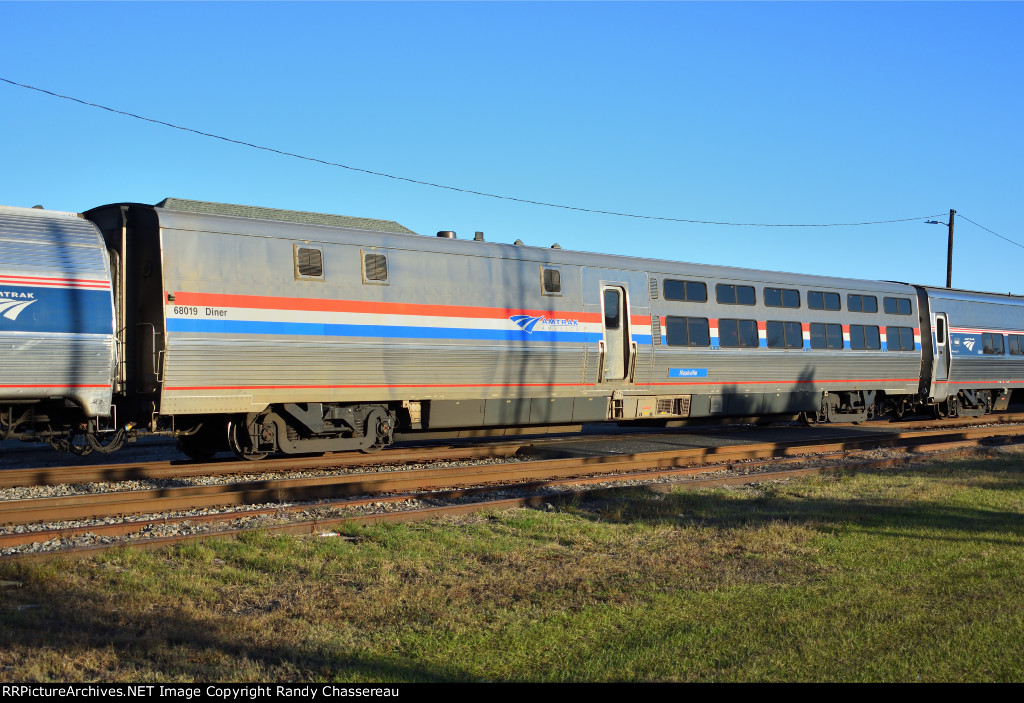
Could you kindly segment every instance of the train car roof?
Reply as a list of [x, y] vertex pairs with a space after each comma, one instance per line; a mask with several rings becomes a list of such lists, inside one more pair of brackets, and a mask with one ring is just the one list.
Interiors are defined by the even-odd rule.
[[301, 211], [297, 211], [173, 198], [166, 198], [154, 206], [163, 209], [255, 219], [273, 220], [303, 224], [310, 224], [361, 230], [405, 234], [417, 234], [394, 221]]
[[[641, 271], [660, 276], [696, 276], [771, 285], [783, 283], [824, 288], [842, 288], [909, 295], [908, 284], [881, 280], [842, 278], [823, 275], [792, 273], [601, 253], [584, 252], [519, 244], [436, 237], [420, 235], [392, 221], [168, 198], [155, 205], [122, 203], [97, 207], [89, 213], [121, 205], [152, 209], [160, 217], [160, 226], [186, 230], [203, 229], [222, 233], [328, 242], [339, 241], [360, 233], [376, 235], [375, 246], [428, 252], [515, 259], [551, 265], [571, 265], [629, 271]], [[280, 227], [280, 221], [291, 224], [290, 228]]]
[[1003, 294], [991, 292], [986, 292], [923, 286], [931, 298], [963, 301], [964, 302], [987, 303], [997, 303], [1024, 306], [1024, 297], [1009, 293]]

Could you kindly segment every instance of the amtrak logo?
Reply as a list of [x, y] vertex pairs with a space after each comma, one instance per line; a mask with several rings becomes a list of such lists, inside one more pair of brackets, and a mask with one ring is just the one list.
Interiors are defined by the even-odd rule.
[[0, 297], [0, 313], [3, 317], [13, 321], [17, 319], [21, 312], [36, 301], [36, 299], [25, 300], [15, 299], [7, 297]]
[[515, 315], [508, 318], [513, 322], [528, 333], [532, 333], [535, 326], [544, 319], [539, 316]]
[[964, 340], [964, 346], [966, 346], [969, 351], [973, 351], [976, 341], [974, 338], [968, 338]]
[[538, 325], [542, 325], [542, 329], [548, 329], [574, 331], [578, 331], [579, 327], [579, 321], [574, 319], [550, 318], [546, 318], [542, 316], [515, 315], [508, 318], [514, 323], [528, 333], [532, 333]]

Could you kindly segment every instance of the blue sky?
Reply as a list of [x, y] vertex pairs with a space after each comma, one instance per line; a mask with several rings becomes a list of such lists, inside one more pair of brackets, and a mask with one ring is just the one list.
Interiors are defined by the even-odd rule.
[[913, 221], [864, 227], [792, 228], [728, 227], [626, 218], [535, 206], [438, 189], [288, 158], [162, 127], [0, 83], [0, 128], [3, 139], [0, 203], [76, 211], [115, 201], [151, 202], [175, 197], [393, 219], [422, 234], [453, 228], [462, 238], [482, 229], [487, 239], [676, 260], [941, 285], [945, 282], [946, 227], [922, 224], [924, 217], [958, 209], [953, 286], [1024, 294], [1024, 250], [972, 225], [961, 215], [1024, 245], [1024, 213], [1016, 213], [1024, 181], [1024, 3], [242, 3], [0, 3], [0, 77], [206, 132], [369, 170], [494, 194], [579, 207], [681, 219], [768, 223], [833, 223], [918, 218]]

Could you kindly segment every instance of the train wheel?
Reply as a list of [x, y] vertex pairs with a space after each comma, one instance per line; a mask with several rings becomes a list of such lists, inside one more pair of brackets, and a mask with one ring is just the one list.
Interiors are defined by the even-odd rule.
[[177, 449], [183, 453], [191, 459], [197, 461], [205, 461], [211, 459], [220, 449], [220, 447], [207, 441], [206, 438], [200, 437], [185, 436], [177, 438]]
[[229, 447], [237, 458], [252, 461], [257, 461], [265, 458], [270, 454], [267, 452], [256, 452], [252, 450], [249, 436], [244, 422], [240, 422], [232, 420], [227, 423], [227, 442]]

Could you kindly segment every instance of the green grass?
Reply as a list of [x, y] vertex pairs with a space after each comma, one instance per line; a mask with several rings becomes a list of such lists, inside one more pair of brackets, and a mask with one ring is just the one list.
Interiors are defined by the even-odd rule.
[[752, 487], [655, 494], [639, 488], [612, 499], [561, 505], [557, 512], [514, 510], [425, 523], [347, 528], [346, 539], [280, 537], [256, 533], [235, 541], [210, 541], [152, 553], [121, 549], [87, 561], [0, 565], [0, 579], [23, 583], [0, 589], [0, 681], [100, 680], [115, 681], [270, 680], [337, 681], [537, 680], [542, 681], [1024, 681], [1024, 465], [1014, 458], [937, 463], [895, 471], [838, 473]]

